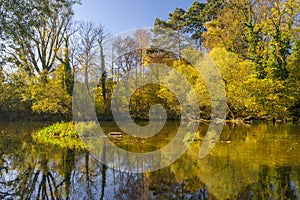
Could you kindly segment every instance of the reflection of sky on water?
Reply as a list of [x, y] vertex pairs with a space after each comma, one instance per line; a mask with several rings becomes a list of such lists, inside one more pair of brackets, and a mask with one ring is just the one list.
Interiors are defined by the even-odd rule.
[[[300, 177], [300, 168], [298, 152], [300, 146], [299, 125], [288, 125], [254, 124], [249, 126], [241, 125], [227, 125], [224, 130], [214, 150], [204, 159], [199, 159], [198, 154], [203, 136], [200, 134], [189, 150], [178, 160], [168, 167], [151, 173], [140, 174], [122, 173], [116, 170], [108, 169], [103, 165], [92, 158], [92, 155], [84, 151], [78, 152], [34, 144], [29, 140], [1, 135], [0, 148], [5, 152], [0, 159], [0, 166], [8, 166], [8, 173], [0, 171], [0, 195], [2, 200], [6, 194], [7, 198], [18, 199], [27, 198], [36, 199], [39, 193], [41, 199], [43, 188], [50, 199], [50, 193], [56, 189], [56, 195], [64, 199], [69, 194], [70, 199], [138, 199], [203, 199], [212, 198], [221, 199], [225, 198], [234, 199], [249, 199], [284, 198], [297, 199], [299, 195]], [[230, 144], [223, 141], [231, 141]]]

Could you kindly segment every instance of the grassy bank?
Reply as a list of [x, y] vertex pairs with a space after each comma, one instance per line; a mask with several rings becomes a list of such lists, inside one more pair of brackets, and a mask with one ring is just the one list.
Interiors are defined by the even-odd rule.
[[76, 131], [76, 128], [73, 122], [65, 122], [61, 123], [55, 123], [39, 130], [32, 135], [33, 139], [35, 142], [44, 144], [49, 145], [53, 145], [58, 146], [62, 148], [68, 148], [72, 149], [81, 150], [85, 149], [85, 148], [79, 136]]

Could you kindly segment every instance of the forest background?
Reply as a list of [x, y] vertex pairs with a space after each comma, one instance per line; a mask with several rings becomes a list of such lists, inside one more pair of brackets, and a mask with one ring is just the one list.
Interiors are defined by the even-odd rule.
[[[79, 72], [84, 78], [83, 84], [99, 76], [98, 87], [94, 89], [95, 110], [100, 120], [112, 120], [110, 104], [111, 94], [117, 82], [130, 70], [136, 69], [136, 73], [142, 73], [151, 67], [150, 63], [161, 63], [175, 69], [187, 79], [196, 92], [200, 103], [200, 116], [204, 119], [210, 119], [211, 104], [209, 91], [202, 79], [189, 62], [181, 57], [185, 55], [192, 57], [208, 54], [220, 71], [225, 85], [228, 111], [227, 118], [231, 119], [252, 117], [300, 120], [300, 1], [293, 0], [209, 0], [205, 3], [196, 1], [186, 10], [178, 8], [169, 14], [168, 20], [156, 19], [152, 32], [141, 29], [136, 30], [134, 37], [119, 38], [112, 44], [118, 56], [111, 60], [104, 53], [105, 43], [111, 36], [103, 24], [96, 25], [90, 22], [78, 22], [73, 19], [73, 6], [81, 2], [74, 0], [27, 0], [11, 1], [5, 0], [0, 2], [0, 35], [1, 39], [0, 50], [0, 120], [72, 120], [72, 102], [74, 75]], [[135, 91], [130, 101], [130, 113], [133, 118], [141, 120], [147, 119], [150, 106], [158, 103], [167, 109], [168, 119], [180, 119], [180, 108], [178, 100], [167, 88], [157, 85], [149, 85]], [[158, 38], [175, 51], [176, 55], [154, 48]], [[166, 34], [176, 33], [180, 36], [172, 40], [167, 40]], [[187, 37], [191, 43], [187, 46], [184, 42]], [[172, 74], [166, 74], [167, 79], [172, 80]], [[92, 69], [96, 68], [100, 69], [100, 74]]]

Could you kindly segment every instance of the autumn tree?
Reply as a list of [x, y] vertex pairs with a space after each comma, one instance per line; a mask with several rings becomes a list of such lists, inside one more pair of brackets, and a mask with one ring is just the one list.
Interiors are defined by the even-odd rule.
[[[64, 1], [60, 0], [22, 1], [1, 1], [0, 5], [1, 15], [1, 37], [3, 49], [2, 56], [3, 60], [1, 60], [7, 75], [5, 85], [7, 92], [11, 89], [15, 91], [13, 96], [15, 100], [14, 105], [19, 105], [18, 109], [31, 107], [32, 111], [39, 114], [45, 113], [44, 117], [49, 114], [53, 114], [64, 115], [70, 112], [70, 100], [72, 92], [72, 67], [69, 61], [69, 37], [72, 33], [70, 28], [72, 25], [73, 5], [80, 2], [71, 0]], [[25, 110], [28, 116], [32, 116], [31, 110]]]
[[286, 62], [291, 50], [293, 44], [293, 40], [292, 36], [296, 30], [295, 27], [296, 21], [299, 14], [299, 3], [296, 1], [283, 1], [279, 0], [269, 1], [253, 1], [245, 0], [241, 1], [231, 0], [226, 3], [219, 12], [217, 18], [205, 23], [209, 31], [205, 33], [206, 45], [209, 49], [216, 47], [224, 47], [228, 50], [236, 53], [240, 55], [245, 59], [253, 61], [256, 66], [256, 71], [258, 78], [264, 78], [268, 76], [274, 79], [285, 80], [288, 76], [287, 64]]
[[72, 15], [72, 7], [77, 1], [63, 1], [57, 0], [55, 1], [43, 0], [37, 1], [6, 1], [0, 6], [4, 16], [1, 20], [3, 34], [2, 36], [5, 40], [7, 44], [6, 53], [7, 56], [6, 61], [15, 65], [23, 68], [30, 76], [34, 76], [38, 75], [42, 80], [46, 80], [48, 75], [56, 69], [57, 65], [57, 58], [59, 51], [63, 46], [64, 42], [64, 38], [68, 33]]

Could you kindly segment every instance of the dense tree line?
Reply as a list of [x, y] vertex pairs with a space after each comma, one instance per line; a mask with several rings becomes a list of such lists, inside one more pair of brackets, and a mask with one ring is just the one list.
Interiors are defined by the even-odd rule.
[[244, 0], [240, 1], [232, 0], [228, 1], [221, 0], [217, 1], [209, 1], [205, 4], [195, 1], [191, 7], [186, 11], [178, 8], [171, 13], [168, 21], [157, 19], [155, 25], [161, 27], [168, 27], [181, 32], [192, 38], [199, 47], [206, 50], [221, 72], [224, 80], [227, 92], [228, 117], [265, 116], [270, 115], [282, 119], [289, 117], [299, 118], [299, 72], [299, 36], [300, 15], [299, 11], [300, 5], [299, 1], [290, 1], [274, 0], [270, 1], [258, 0]]
[[[112, 92], [116, 84], [128, 71], [133, 70], [140, 75], [152, 69], [150, 63], [159, 63], [168, 65], [182, 74], [195, 89], [200, 102], [201, 117], [209, 119], [211, 106], [209, 92], [202, 79], [193, 68], [193, 63], [188, 62], [187, 57], [195, 57], [207, 53], [217, 66], [223, 77], [227, 94], [228, 118], [255, 116], [273, 116], [279, 119], [293, 118], [297, 120], [300, 116], [300, 76], [299, 72], [300, 62], [300, 2], [293, 0], [241, 0], [209, 0], [205, 3], [196, 1], [186, 10], [178, 8], [169, 14], [168, 20], [156, 19], [151, 33], [145, 30], [137, 30], [133, 36], [115, 39], [111, 45], [113, 50], [109, 56], [105, 54], [105, 40], [111, 36], [102, 24], [98, 25], [88, 22], [76, 22], [72, 19], [73, 13], [72, 7], [81, 2], [73, 0], [47, 0], [29, 1], [22, 0], [18, 1], [0, 1], [1, 18], [0, 33], [1, 39], [0, 92], [0, 116], [1, 120], [32, 119], [72, 119], [72, 99], [74, 74], [81, 74], [82, 82], [88, 89], [90, 97], [95, 100], [96, 112], [100, 119], [111, 119], [110, 102]], [[151, 105], [159, 103], [167, 110], [169, 118], [175, 119], [180, 117], [180, 105], [176, 98], [168, 88], [158, 85], [148, 85], [134, 92], [131, 101], [130, 112], [135, 119], [146, 119]], [[166, 78], [172, 82], [174, 75], [166, 73]], [[97, 82], [97, 88], [90, 88], [90, 82]], [[197, 107], [194, 102], [188, 102]], [[163, 47], [164, 51], [156, 47]]]

